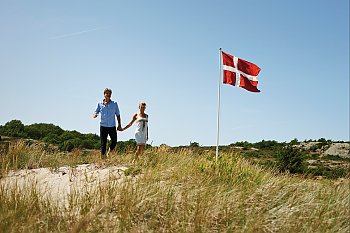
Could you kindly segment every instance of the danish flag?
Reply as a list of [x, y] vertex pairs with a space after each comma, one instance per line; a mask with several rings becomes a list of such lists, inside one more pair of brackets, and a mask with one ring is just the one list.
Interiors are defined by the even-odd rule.
[[223, 69], [223, 83], [241, 87], [249, 91], [254, 92], [260, 92], [257, 87], [258, 83], [257, 77], [261, 69], [257, 65], [231, 55], [222, 51]]

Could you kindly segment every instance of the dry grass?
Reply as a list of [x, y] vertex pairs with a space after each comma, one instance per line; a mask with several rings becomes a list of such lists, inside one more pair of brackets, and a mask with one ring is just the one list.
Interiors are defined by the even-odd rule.
[[[33, 183], [22, 189], [15, 185], [9, 190], [0, 185], [0, 232], [198, 232], [350, 232], [349, 179], [336, 183], [326, 179], [320, 180], [313, 180], [300, 177], [280, 174], [271, 170], [266, 171], [242, 158], [237, 154], [223, 154], [216, 164], [211, 155], [199, 155], [185, 150], [175, 154], [165, 150], [149, 151], [134, 165], [129, 165], [124, 182], [120, 184], [112, 176], [108, 181], [80, 194], [79, 190], [71, 194], [69, 207], [63, 210], [37, 192]], [[3, 171], [10, 169], [10, 165], [17, 166], [21, 156], [38, 157], [25, 159], [35, 166], [45, 165], [43, 157], [57, 158], [57, 165], [63, 161], [72, 166], [82, 159], [74, 151], [72, 158], [62, 155], [62, 161], [58, 154], [38, 156], [44, 152], [24, 148], [11, 151], [5, 156], [13, 162], [2, 160]], [[106, 164], [128, 164], [133, 154], [113, 155], [111, 160]], [[86, 155], [92, 164], [98, 161], [96, 154]]]

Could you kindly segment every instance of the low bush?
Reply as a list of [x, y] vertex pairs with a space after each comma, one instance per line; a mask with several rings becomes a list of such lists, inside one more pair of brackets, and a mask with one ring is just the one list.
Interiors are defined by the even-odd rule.
[[301, 173], [304, 171], [305, 167], [305, 156], [303, 152], [296, 148], [291, 146], [286, 146], [278, 151], [277, 156], [277, 167], [281, 170], [279, 171], [285, 172], [287, 171], [291, 173]]

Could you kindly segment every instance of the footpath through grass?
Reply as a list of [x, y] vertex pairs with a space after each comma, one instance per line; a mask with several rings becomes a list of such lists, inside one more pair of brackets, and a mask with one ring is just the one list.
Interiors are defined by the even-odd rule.
[[[23, 189], [15, 185], [9, 190], [0, 184], [0, 232], [350, 232], [349, 179], [338, 182], [325, 179], [319, 181], [296, 176], [284, 175], [272, 170], [266, 170], [252, 164], [238, 154], [222, 154], [217, 164], [211, 155], [201, 155], [185, 150], [175, 153], [165, 150], [150, 150], [134, 165], [129, 164], [132, 154], [115, 155], [106, 165], [126, 164], [129, 168], [125, 173], [126, 177], [123, 183], [115, 182], [112, 176], [108, 182], [97, 186], [82, 195], [77, 192], [71, 196], [69, 207], [62, 209], [36, 191], [34, 184], [29, 184]], [[26, 167], [43, 165], [55, 157], [54, 166], [60, 166], [60, 154], [41, 154], [37, 150], [24, 147], [16, 152], [8, 150], [11, 155], [2, 160], [2, 175], [6, 176], [7, 169], [19, 163], [26, 156], [31, 165]], [[100, 163], [95, 153], [84, 155], [62, 155], [62, 160], [73, 166], [83, 158], [85, 162]], [[17, 156], [17, 161], [9, 161]]]

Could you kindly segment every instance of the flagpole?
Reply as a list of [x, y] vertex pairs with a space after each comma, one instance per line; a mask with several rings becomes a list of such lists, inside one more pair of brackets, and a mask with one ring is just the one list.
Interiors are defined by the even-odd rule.
[[220, 59], [219, 70], [218, 88], [218, 105], [217, 122], [217, 136], [216, 153], [216, 162], [218, 161], [219, 145], [219, 138], [220, 114], [220, 88], [221, 84], [222, 68], [222, 50], [223, 49], [219, 48]]

